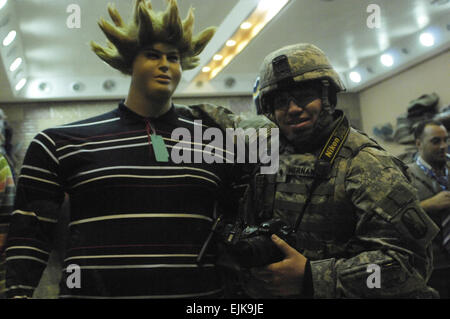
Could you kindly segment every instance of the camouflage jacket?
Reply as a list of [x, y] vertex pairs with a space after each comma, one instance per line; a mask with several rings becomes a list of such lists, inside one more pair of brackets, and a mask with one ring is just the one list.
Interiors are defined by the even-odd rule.
[[[362, 133], [351, 130], [330, 171], [314, 191], [299, 228], [297, 250], [310, 260], [314, 294], [314, 298], [417, 298], [436, 297], [435, 292], [426, 285], [432, 270], [432, 256], [431, 243], [439, 229], [420, 207], [416, 194], [401, 168], [403, 164]], [[299, 154], [289, 145], [281, 149], [279, 169], [275, 176], [265, 178], [273, 181], [272, 191], [258, 192], [265, 194], [264, 198], [250, 198], [254, 202], [263, 201], [273, 206], [273, 216], [285, 218], [294, 222], [305, 201], [314, 178], [314, 164], [319, 152]], [[207, 105], [192, 108], [193, 113], [207, 113], [221, 127], [247, 127], [253, 123], [265, 123], [262, 119], [241, 118], [225, 109]], [[379, 275], [379, 289], [370, 272], [376, 268], [374, 276]], [[265, 122], [267, 128], [271, 125]]]

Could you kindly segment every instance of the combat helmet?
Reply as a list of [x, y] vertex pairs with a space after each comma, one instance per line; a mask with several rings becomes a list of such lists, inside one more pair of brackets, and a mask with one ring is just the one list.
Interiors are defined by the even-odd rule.
[[331, 85], [335, 93], [346, 90], [339, 76], [332, 66], [324, 52], [314, 45], [305, 43], [301, 43], [284, 47], [267, 55], [262, 63], [259, 74], [259, 79], [258, 98], [259, 108], [258, 113], [264, 113], [269, 114], [273, 112], [265, 99], [269, 93], [287, 86], [297, 83], [314, 80], [318, 80], [322, 82], [322, 95], [325, 108], [333, 108], [335, 105], [329, 103], [329, 86]]

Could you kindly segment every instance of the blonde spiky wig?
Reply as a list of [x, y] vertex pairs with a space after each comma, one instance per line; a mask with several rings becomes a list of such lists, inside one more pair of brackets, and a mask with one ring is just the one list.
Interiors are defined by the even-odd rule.
[[127, 24], [123, 21], [114, 4], [108, 4], [108, 12], [115, 26], [101, 18], [98, 23], [101, 29], [107, 38], [107, 47], [103, 47], [92, 41], [91, 46], [92, 50], [104, 61], [111, 66], [125, 74], [131, 75], [133, 62], [140, 50], [148, 46], [157, 42], [168, 43], [175, 46], [178, 50], [181, 58], [181, 66], [183, 70], [187, 70], [195, 68], [198, 64], [198, 56], [202, 51], [215, 33], [215, 28], [211, 27], [207, 28], [193, 37], [192, 31], [194, 23], [193, 9], [191, 7], [185, 20], [181, 21], [176, 0], [170, 0], [165, 11], [157, 12], [153, 11], [150, 1], [142, 0], [136, 0], [133, 13], [133, 18], [131, 22]]

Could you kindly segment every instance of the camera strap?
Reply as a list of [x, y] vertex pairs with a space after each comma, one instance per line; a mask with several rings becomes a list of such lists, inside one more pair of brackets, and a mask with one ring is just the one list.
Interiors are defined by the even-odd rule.
[[316, 160], [314, 167], [314, 179], [311, 186], [308, 191], [308, 195], [300, 213], [296, 220], [293, 232], [296, 233], [303, 218], [305, 212], [311, 201], [313, 193], [321, 181], [327, 177], [330, 171], [336, 157], [346, 140], [350, 130], [350, 126], [346, 117], [342, 116], [326, 143], [322, 149], [319, 156]]

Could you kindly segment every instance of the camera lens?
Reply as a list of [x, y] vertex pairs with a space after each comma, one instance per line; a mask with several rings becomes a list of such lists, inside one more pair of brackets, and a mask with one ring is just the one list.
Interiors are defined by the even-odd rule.
[[256, 236], [239, 242], [234, 248], [234, 257], [238, 260], [240, 265], [247, 268], [262, 266], [264, 266], [281, 260], [283, 256], [281, 252], [270, 239], [269, 237], [265, 236]]

